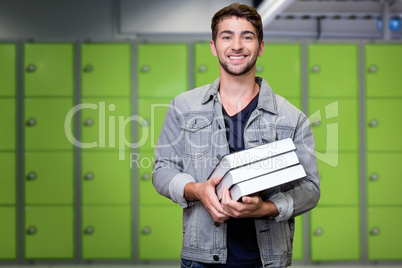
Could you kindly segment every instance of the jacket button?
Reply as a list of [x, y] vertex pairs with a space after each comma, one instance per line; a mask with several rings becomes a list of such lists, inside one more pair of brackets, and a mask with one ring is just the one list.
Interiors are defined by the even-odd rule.
[[214, 222], [215, 227], [220, 227], [221, 224], [218, 222]]
[[219, 256], [218, 255], [214, 255], [213, 258], [215, 261], [219, 261]]
[[222, 158], [222, 157], [219, 153], [217, 156], [218, 161], [219, 160], [223, 159]]

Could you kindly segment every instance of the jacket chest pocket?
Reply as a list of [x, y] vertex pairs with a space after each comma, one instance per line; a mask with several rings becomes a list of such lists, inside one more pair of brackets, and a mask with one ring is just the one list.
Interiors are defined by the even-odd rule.
[[261, 142], [263, 144], [272, 142], [277, 140], [281, 140], [287, 138], [293, 138], [294, 134], [295, 128], [287, 126], [273, 125], [267, 125], [260, 127], [259, 132], [260, 132]]
[[198, 158], [202, 156], [211, 150], [212, 125], [213, 117], [213, 113], [202, 113], [204, 114], [196, 113], [190, 113], [183, 116], [182, 124], [181, 127], [184, 132], [185, 144], [185, 155], [186, 155], [192, 158]]

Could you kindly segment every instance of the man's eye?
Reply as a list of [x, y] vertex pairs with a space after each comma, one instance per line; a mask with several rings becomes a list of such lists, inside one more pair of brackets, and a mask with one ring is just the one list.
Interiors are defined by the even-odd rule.
[[248, 40], [252, 40], [252, 37], [250, 36], [245, 36], [245, 39]]
[[228, 36], [224, 36], [223, 39], [226, 40], [230, 40], [230, 37]]

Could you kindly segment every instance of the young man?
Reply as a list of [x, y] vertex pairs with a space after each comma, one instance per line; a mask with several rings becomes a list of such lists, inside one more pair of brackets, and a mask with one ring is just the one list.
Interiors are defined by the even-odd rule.
[[[304, 213], [315, 207], [320, 197], [317, 163], [314, 151], [315, 144], [310, 124], [306, 116], [283, 98], [275, 94], [264, 79], [255, 76], [255, 67], [257, 58], [263, 55], [264, 45], [261, 18], [254, 8], [245, 5], [233, 4], [217, 12], [212, 20], [212, 40], [210, 44], [212, 54], [218, 58], [220, 65], [220, 77], [211, 84], [186, 92], [173, 99], [166, 115], [155, 153], [155, 160], [153, 174], [153, 183], [157, 191], [183, 207], [183, 226], [182, 267], [288, 267], [291, 263], [294, 228], [294, 217]], [[218, 199], [214, 188], [222, 178], [207, 179], [221, 157], [228, 153], [241, 150], [288, 137], [292, 138], [297, 148], [296, 153], [307, 174], [307, 178], [273, 188], [258, 195], [243, 197], [240, 203], [232, 200], [228, 190], [224, 188], [221, 203]]]

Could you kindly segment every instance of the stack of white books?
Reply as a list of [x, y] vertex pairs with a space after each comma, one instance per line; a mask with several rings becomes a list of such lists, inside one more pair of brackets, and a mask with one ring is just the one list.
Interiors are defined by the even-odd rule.
[[208, 178], [222, 177], [222, 179], [216, 187], [217, 196], [221, 201], [221, 193], [224, 187], [228, 188], [232, 199], [237, 201], [243, 196], [251, 195], [270, 188], [295, 180], [303, 178], [306, 176], [305, 170], [299, 162], [299, 160], [295, 152], [296, 148], [291, 138], [288, 138], [252, 148], [226, 155], [222, 158], [212, 173]]

